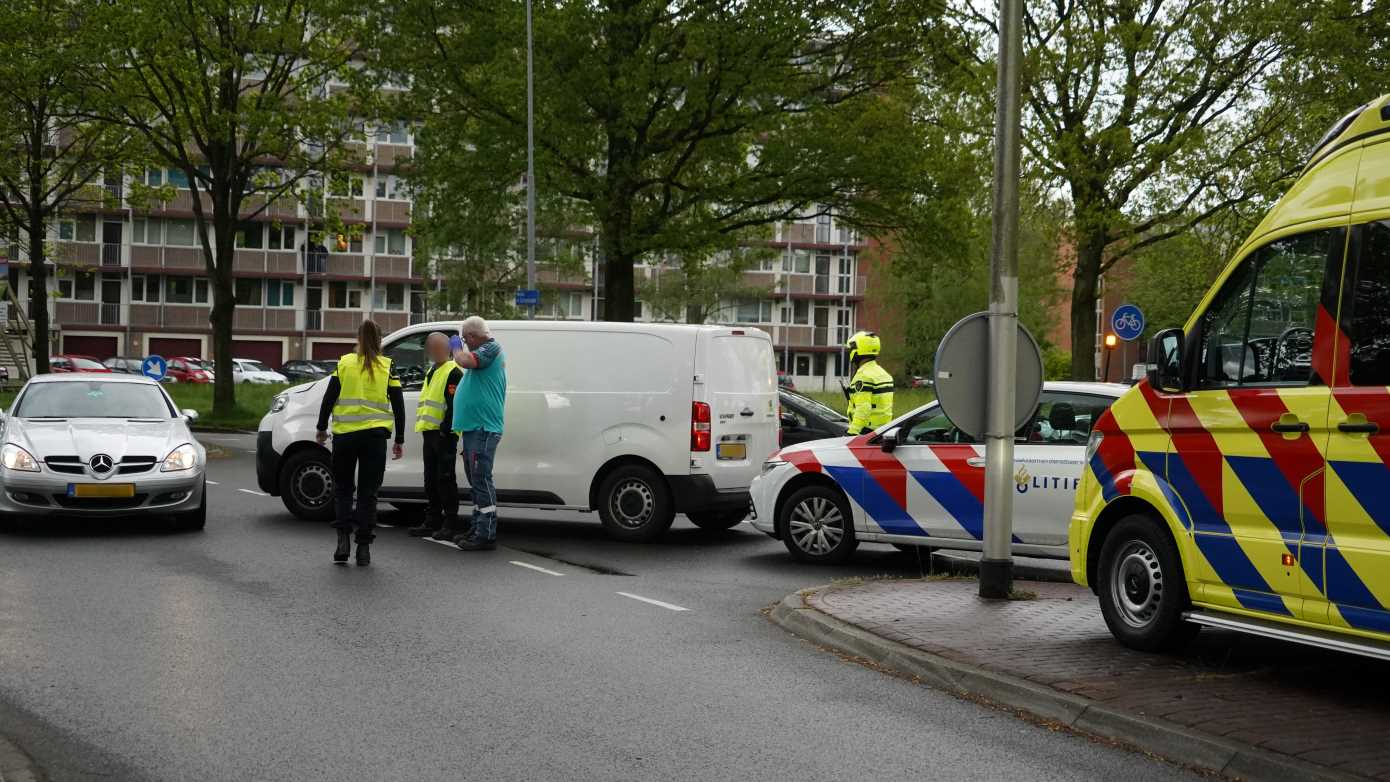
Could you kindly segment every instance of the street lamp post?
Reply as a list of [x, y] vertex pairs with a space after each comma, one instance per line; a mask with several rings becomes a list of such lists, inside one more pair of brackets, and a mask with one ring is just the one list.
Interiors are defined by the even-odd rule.
[[[526, 32], [527, 148], [527, 168], [526, 181], [527, 203], [527, 290], [536, 289], [535, 214], [534, 127], [534, 98], [532, 0], [526, 0], [525, 9]], [[528, 317], [534, 319], [536, 306], [528, 303]]]

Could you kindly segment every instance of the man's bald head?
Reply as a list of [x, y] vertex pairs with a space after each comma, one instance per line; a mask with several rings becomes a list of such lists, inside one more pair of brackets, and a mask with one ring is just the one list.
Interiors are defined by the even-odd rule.
[[449, 343], [449, 339], [447, 335], [441, 332], [433, 332], [428, 335], [426, 342], [426, 354], [436, 363], [440, 363], [450, 359]]

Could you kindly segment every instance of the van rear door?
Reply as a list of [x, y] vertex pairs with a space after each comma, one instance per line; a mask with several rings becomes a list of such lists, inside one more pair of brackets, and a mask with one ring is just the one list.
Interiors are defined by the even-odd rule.
[[776, 369], [771, 340], [766, 333], [756, 329], [709, 328], [705, 330], [697, 344], [695, 399], [709, 405], [710, 449], [702, 452], [692, 451], [692, 472], [709, 472], [718, 490], [746, 489], [758, 473], [764, 460], [778, 448], [778, 427]]

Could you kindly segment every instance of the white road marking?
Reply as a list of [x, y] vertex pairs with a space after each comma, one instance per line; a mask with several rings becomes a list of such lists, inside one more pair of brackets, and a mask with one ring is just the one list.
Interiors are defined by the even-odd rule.
[[424, 538], [426, 541], [453, 548], [457, 550], [458, 546], [454, 543], [450, 541], [444, 541], [438, 540], [431, 538]]
[[691, 610], [681, 606], [630, 593], [618, 591], [617, 594], [632, 599], [665, 608], [669, 610], [681, 612]]
[[255, 490], [252, 490], [243, 488], [239, 488], [238, 491], [244, 493], [251, 494], [256, 496], [269, 497], [270, 495], [266, 493]]
[[395, 525], [386, 524], [377, 522], [376, 526], [384, 528], [395, 528]]
[[219, 482], [214, 481], [210, 480], [205, 481], [209, 485], [220, 485]]
[[510, 564], [554, 576], [563, 576], [564, 574], [559, 572], [520, 561], [510, 561]]

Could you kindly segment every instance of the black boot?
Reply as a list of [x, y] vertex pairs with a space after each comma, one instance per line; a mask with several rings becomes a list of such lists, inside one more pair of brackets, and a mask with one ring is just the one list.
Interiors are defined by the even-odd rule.
[[417, 526], [408, 529], [409, 536], [414, 537], [428, 537], [434, 535], [439, 529], [439, 524], [431, 525], [428, 521]]
[[370, 564], [370, 544], [375, 536], [370, 534], [364, 535], [360, 533], [356, 537], [356, 561], [359, 566], [366, 566]]
[[349, 556], [351, 545], [351, 536], [349, 531], [344, 529], [338, 529], [337, 545], [333, 557], [334, 563], [346, 563]]

